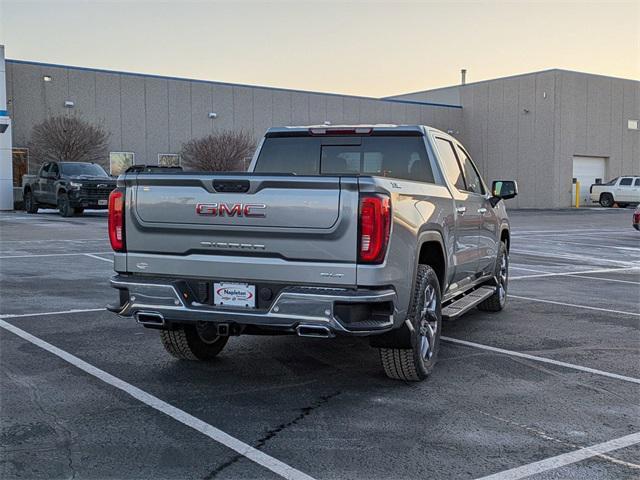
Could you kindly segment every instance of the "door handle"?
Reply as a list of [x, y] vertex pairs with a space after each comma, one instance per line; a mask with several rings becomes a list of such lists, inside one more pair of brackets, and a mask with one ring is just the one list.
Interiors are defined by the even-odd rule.
[[463, 207], [458, 207], [456, 208], [456, 212], [461, 215], [465, 215], [464, 214], [466, 211], [466, 207], [462, 206]]
[[487, 209], [483, 207], [482, 207], [477, 210], [478, 213], [483, 214], [487, 212]]

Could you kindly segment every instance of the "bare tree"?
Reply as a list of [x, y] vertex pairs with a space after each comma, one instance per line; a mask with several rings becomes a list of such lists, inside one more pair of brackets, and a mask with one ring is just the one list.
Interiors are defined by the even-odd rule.
[[255, 148], [255, 142], [251, 135], [243, 131], [222, 131], [198, 139], [194, 139], [183, 144], [181, 153], [183, 164], [193, 170], [206, 171], [237, 171], [246, 169], [245, 159], [251, 156]]
[[105, 164], [108, 156], [108, 144], [109, 134], [101, 127], [85, 121], [75, 116], [53, 116], [33, 127], [29, 148], [30, 156], [38, 162], [53, 161], [81, 161]]

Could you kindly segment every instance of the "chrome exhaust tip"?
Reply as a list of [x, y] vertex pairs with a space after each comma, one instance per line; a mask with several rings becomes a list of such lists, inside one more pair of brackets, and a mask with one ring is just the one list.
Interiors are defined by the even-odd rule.
[[134, 314], [135, 320], [136, 318], [137, 323], [144, 325], [164, 326], [165, 322], [163, 315], [159, 313], [155, 312], [151, 312], [139, 311]]
[[298, 325], [296, 329], [297, 335], [302, 337], [323, 338], [330, 338], [334, 336], [328, 327], [323, 326], [311, 325]]

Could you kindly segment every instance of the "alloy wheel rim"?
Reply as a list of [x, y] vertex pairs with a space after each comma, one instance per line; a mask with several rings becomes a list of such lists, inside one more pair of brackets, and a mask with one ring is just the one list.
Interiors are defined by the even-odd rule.
[[507, 256], [503, 254], [501, 258], [500, 270], [499, 275], [499, 281], [498, 290], [500, 302], [502, 303], [505, 301], [508, 282], [508, 261]]
[[431, 359], [435, 351], [435, 343], [438, 333], [438, 320], [436, 312], [437, 306], [437, 298], [435, 289], [432, 285], [428, 285], [425, 290], [422, 308], [420, 312], [419, 332], [420, 336], [420, 353], [423, 359], [427, 361]]

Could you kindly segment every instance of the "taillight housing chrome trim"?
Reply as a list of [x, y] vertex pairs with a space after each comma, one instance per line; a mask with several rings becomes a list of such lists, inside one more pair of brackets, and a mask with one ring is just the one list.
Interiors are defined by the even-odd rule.
[[108, 208], [108, 230], [110, 243], [113, 250], [117, 252], [123, 252], [126, 250], [125, 243], [125, 235], [124, 214], [125, 198], [124, 191], [117, 189], [112, 191], [109, 197]]
[[368, 194], [360, 196], [358, 221], [359, 223], [358, 262], [369, 264], [381, 264], [385, 258], [389, 241], [391, 222], [391, 209], [389, 196], [382, 194]]

